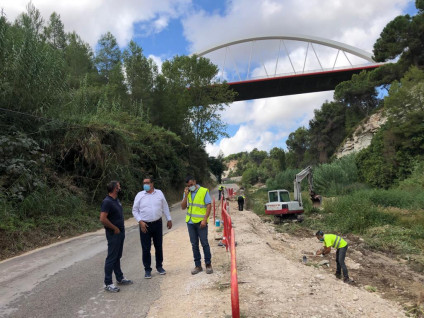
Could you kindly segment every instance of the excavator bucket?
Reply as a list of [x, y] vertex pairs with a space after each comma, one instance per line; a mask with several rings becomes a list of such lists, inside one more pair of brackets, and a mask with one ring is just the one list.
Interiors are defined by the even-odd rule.
[[322, 197], [321, 195], [314, 193], [316, 192], [311, 191], [310, 196], [313, 206], [314, 207], [318, 208], [321, 207], [322, 201]]

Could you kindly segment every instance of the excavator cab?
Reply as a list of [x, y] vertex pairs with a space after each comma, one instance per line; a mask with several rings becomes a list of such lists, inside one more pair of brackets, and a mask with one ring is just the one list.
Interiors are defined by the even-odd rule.
[[274, 223], [280, 223], [286, 220], [293, 220], [302, 221], [304, 210], [301, 194], [301, 181], [307, 177], [310, 197], [314, 207], [319, 207], [321, 204], [322, 197], [314, 192], [313, 186], [312, 167], [308, 166], [296, 175], [294, 181], [294, 200], [290, 200], [290, 196], [288, 191], [283, 189], [279, 190], [273, 190], [268, 192], [268, 203], [265, 204], [265, 214], [274, 216]]

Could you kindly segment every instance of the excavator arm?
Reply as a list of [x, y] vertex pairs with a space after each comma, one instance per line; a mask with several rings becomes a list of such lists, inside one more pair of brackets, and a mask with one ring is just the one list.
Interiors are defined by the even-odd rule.
[[321, 198], [319, 195], [315, 194], [314, 190], [313, 185], [312, 166], [308, 166], [296, 175], [294, 181], [294, 200], [298, 201], [300, 206], [303, 206], [301, 194], [301, 182], [306, 178], [308, 179], [309, 193], [311, 197], [311, 199], [314, 203], [319, 201], [320, 203]]

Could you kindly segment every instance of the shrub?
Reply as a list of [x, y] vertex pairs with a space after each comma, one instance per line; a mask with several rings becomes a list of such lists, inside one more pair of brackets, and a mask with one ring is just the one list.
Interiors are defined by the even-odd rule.
[[335, 228], [344, 233], [354, 233], [363, 234], [369, 227], [381, 226], [394, 223], [398, 219], [394, 215], [382, 212], [367, 199], [367, 197], [359, 193], [355, 193], [354, 195], [344, 196], [328, 202], [326, 203], [325, 210], [327, 213], [325, 220], [330, 227]]
[[362, 185], [358, 183], [358, 172], [355, 161], [355, 155], [349, 155], [328, 164], [323, 164], [314, 169], [313, 173], [314, 181], [314, 185], [316, 192], [322, 195], [330, 196], [350, 193], [354, 190], [363, 187]]

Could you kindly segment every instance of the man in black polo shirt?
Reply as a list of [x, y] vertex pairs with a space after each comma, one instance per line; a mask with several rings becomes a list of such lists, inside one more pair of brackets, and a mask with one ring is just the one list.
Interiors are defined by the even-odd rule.
[[112, 272], [114, 272], [118, 284], [123, 285], [128, 285], [134, 283], [130, 280], [125, 278], [120, 266], [120, 259], [122, 256], [123, 247], [125, 236], [125, 232], [123, 212], [122, 206], [118, 198], [118, 193], [122, 190], [119, 181], [111, 181], [107, 186], [108, 194], [103, 201], [101, 206], [100, 219], [101, 223], [104, 225], [108, 244], [108, 254], [105, 263], [104, 272], [105, 270], [104, 290], [111, 292], [118, 292], [121, 290], [113, 284], [112, 277]]

